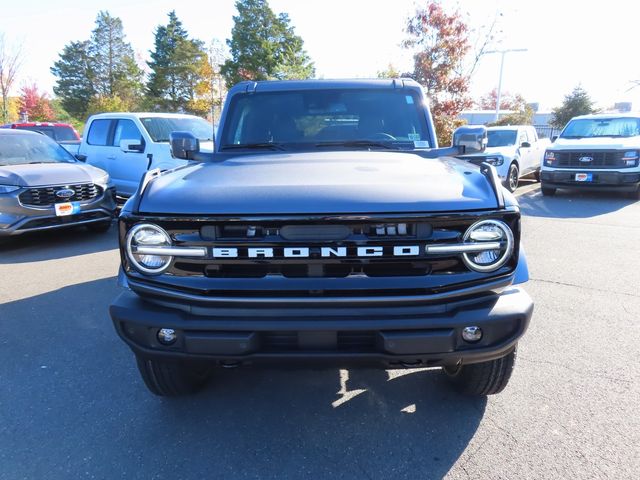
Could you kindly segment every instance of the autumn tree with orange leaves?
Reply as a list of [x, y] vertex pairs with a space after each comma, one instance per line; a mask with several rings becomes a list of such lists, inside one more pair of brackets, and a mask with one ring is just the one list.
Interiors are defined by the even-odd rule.
[[[450, 145], [453, 130], [464, 122], [457, 118], [460, 112], [471, 107], [473, 103], [469, 96], [470, 72], [464, 70], [468, 65], [467, 61], [472, 49], [469, 39], [470, 31], [461, 14], [457, 10], [449, 14], [437, 0], [429, 0], [424, 8], [418, 9], [413, 17], [408, 20], [407, 29], [408, 38], [403, 42], [403, 46], [414, 51], [414, 69], [411, 76], [426, 89], [430, 100], [430, 106], [440, 146]], [[476, 52], [476, 64], [478, 59], [482, 52]]]

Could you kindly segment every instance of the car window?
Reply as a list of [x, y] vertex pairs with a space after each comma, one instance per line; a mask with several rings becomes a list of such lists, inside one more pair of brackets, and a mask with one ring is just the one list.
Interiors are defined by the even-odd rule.
[[488, 147], [498, 147], [511, 146], [515, 144], [517, 136], [517, 130], [490, 130], [487, 132], [488, 136]]
[[519, 143], [521, 146], [523, 142], [529, 142], [528, 135], [526, 131], [524, 129], [520, 134]]
[[115, 130], [113, 144], [115, 146], [119, 146], [122, 140], [140, 140], [142, 143], [142, 136], [139, 130], [133, 121], [128, 119], [122, 119], [118, 121]]
[[79, 140], [77, 133], [70, 127], [66, 126], [53, 126], [54, 135], [54, 139], [61, 143], [78, 142]]
[[431, 144], [429, 132], [419, 96], [414, 92], [399, 90], [367, 89], [347, 89], [329, 88], [299, 91], [273, 92], [258, 92], [250, 94], [238, 94], [233, 97], [229, 116], [221, 133], [221, 149], [232, 146], [267, 142], [285, 144], [291, 149], [317, 147], [324, 143], [339, 142], [375, 141], [388, 143], [389, 147], [402, 148], [426, 148]]
[[109, 133], [111, 125], [112, 120], [108, 119], [97, 119], [92, 122], [87, 137], [87, 143], [91, 145], [101, 146], [105, 146], [109, 145]]
[[55, 163], [59, 162], [72, 163], [76, 161], [66, 150], [48, 137], [44, 135], [19, 134], [17, 135], [2, 135], [0, 145], [0, 166], [36, 163]]
[[196, 117], [149, 117], [140, 119], [144, 127], [151, 138], [155, 142], [168, 142], [171, 132], [176, 131], [186, 131], [191, 133], [201, 141], [209, 141], [213, 140], [213, 125], [203, 119]]

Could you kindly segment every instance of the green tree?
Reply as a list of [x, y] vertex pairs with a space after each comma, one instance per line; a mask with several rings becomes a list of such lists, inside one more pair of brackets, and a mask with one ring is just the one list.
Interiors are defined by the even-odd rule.
[[296, 35], [287, 14], [283, 13], [276, 15], [271, 9], [267, 0], [238, 0], [235, 5], [239, 14], [233, 17], [234, 23], [231, 36], [227, 41], [232, 56], [223, 65], [221, 71], [229, 87], [243, 80], [296, 79], [305, 79], [315, 76], [315, 68], [305, 50], [302, 38]]
[[453, 131], [458, 126], [465, 123], [457, 118], [461, 111], [471, 107], [472, 102], [469, 96], [469, 73], [464, 72], [466, 56], [471, 50], [468, 28], [459, 12], [448, 13], [437, 0], [429, 0], [424, 9], [418, 9], [415, 15], [409, 19], [407, 27], [408, 39], [403, 43], [404, 47], [414, 50], [414, 71], [412, 77], [427, 89], [439, 144], [444, 145], [450, 144]]
[[94, 78], [94, 84], [97, 94], [104, 96], [117, 96], [128, 104], [134, 103], [140, 96], [142, 89], [142, 71], [137, 65], [132, 47], [126, 42], [121, 19], [110, 15], [108, 11], [100, 11], [96, 19], [96, 27], [92, 32], [88, 51], [92, 59]]
[[65, 46], [51, 70], [57, 78], [54, 92], [58, 97], [64, 110], [75, 118], [82, 119], [86, 116], [91, 102], [96, 103], [97, 96], [102, 99], [98, 104], [107, 104], [104, 98], [117, 99], [126, 111], [135, 109], [141, 99], [142, 81], [142, 71], [137, 65], [131, 45], [125, 41], [121, 19], [112, 16], [107, 12], [99, 12], [96, 21], [96, 26], [89, 40], [83, 41], [74, 41]]
[[155, 32], [155, 48], [151, 53], [151, 60], [148, 64], [151, 70], [147, 84], [147, 94], [154, 109], [168, 111], [194, 111], [191, 107], [196, 96], [196, 87], [202, 80], [202, 73], [204, 66], [207, 62], [207, 54], [202, 41], [189, 38], [174, 10], [168, 14], [169, 18], [168, 24], [158, 26]]
[[562, 105], [552, 110], [552, 114], [550, 122], [551, 125], [557, 128], [563, 128], [573, 117], [597, 112], [597, 110], [594, 106], [595, 104], [591, 99], [587, 92], [580, 86], [576, 86], [571, 93], [565, 96]]
[[380, 78], [384, 79], [391, 78], [397, 78], [401, 77], [401, 73], [392, 65], [394, 64], [389, 63], [386, 69], [387, 70], [378, 71], [377, 73], [377, 77]]
[[5, 40], [4, 34], [0, 33], [0, 95], [1, 99], [0, 112], [0, 120], [4, 123], [8, 122], [11, 116], [10, 113], [11, 102], [9, 96], [17, 77], [23, 58], [22, 46], [10, 46]]
[[57, 78], [56, 85], [52, 88], [59, 100], [63, 109], [75, 118], [81, 118], [85, 115], [90, 101], [96, 93], [94, 85], [95, 76], [93, 68], [93, 62], [89, 53], [89, 41], [74, 41], [64, 47], [59, 59], [50, 70]]

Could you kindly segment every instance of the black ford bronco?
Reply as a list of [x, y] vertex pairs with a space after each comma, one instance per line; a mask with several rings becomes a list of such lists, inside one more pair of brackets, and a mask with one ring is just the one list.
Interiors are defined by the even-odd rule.
[[[109, 309], [117, 332], [132, 349], [145, 385], [158, 396], [191, 393], [203, 385], [215, 367], [273, 362], [281, 364], [379, 365], [384, 368], [440, 366], [461, 392], [477, 395], [497, 394], [506, 386], [514, 365], [517, 343], [529, 324], [534, 304], [520, 285], [528, 280], [528, 268], [520, 243], [520, 210], [514, 197], [503, 189], [492, 166], [457, 159], [463, 148], [438, 149], [427, 100], [420, 86], [412, 80], [243, 82], [229, 91], [213, 154], [200, 152], [197, 140], [187, 132], [172, 133], [172, 155], [193, 161], [172, 171], [149, 171], [120, 214], [119, 229], [122, 266], [118, 281], [124, 289]], [[467, 154], [474, 147], [466, 135]]]

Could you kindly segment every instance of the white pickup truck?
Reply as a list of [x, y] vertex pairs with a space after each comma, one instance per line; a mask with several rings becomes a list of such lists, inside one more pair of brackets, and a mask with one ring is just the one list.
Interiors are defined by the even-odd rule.
[[78, 159], [108, 172], [115, 186], [118, 197], [127, 198], [135, 193], [142, 177], [148, 170], [154, 169], [167, 170], [187, 164], [188, 161], [173, 158], [170, 151], [169, 134], [173, 131], [182, 131], [189, 132], [197, 138], [203, 151], [213, 151], [214, 128], [212, 124], [197, 116], [182, 114], [160, 113], [141, 113], [104, 113], [91, 116], [86, 123], [81, 144], [76, 155]]
[[[549, 139], [539, 138], [534, 126], [519, 125], [517, 126], [493, 126], [487, 128], [487, 146], [483, 152], [471, 155], [466, 155], [461, 158], [472, 160], [477, 160], [482, 157], [485, 162], [494, 166], [505, 187], [512, 192], [517, 188], [520, 178], [533, 174], [538, 179], [544, 153], [549, 143]], [[461, 129], [467, 129], [472, 126], [465, 126]]]
[[640, 199], [640, 114], [602, 114], [578, 116], [570, 120], [554, 143], [549, 146], [545, 154], [541, 174], [541, 188], [543, 195], [554, 195], [558, 189], [606, 190], [611, 191], [626, 192], [634, 198]]

